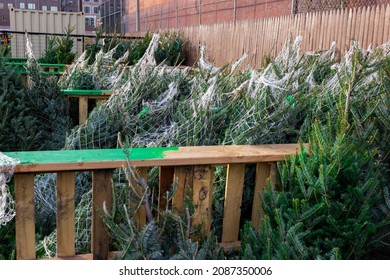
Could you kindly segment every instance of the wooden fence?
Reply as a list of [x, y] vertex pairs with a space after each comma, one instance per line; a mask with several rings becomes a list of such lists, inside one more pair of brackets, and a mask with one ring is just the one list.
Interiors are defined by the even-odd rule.
[[175, 30], [182, 32], [189, 41], [188, 46], [188, 66], [194, 63], [199, 53], [199, 46], [205, 43], [208, 57], [218, 66], [235, 61], [245, 53], [249, 55], [248, 62], [257, 67], [261, 66], [261, 61], [265, 55], [274, 56], [281, 51], [285, 41], [290, 35], [293, 39], [298, 35], [302, 36], [302, 51], [308, 51], [326, 49], [330, 47], [332, 42], [335, 41], [340, 52], [343, 53], [348, 50], [352, 39], [359, 41], [362, 47], [367, 48], [371, 43], [374, 47], [390, 40], [390, 4], [385, 5], [362, 7], [353, 9], [337, 10], [285, 16], [248, 21], [226, 23], [213, 25], [207, 25], [183, 27]]
[[[118, 149], [101, 150], [14, 152], [9, 152], [4, 154], [20, 161], [15, 170], [16, 247], [17, 259], [36, 259], [35, 236], [34, 190], [34, 174], [57, 172], [56, 200], [57, 257], [65, 259], [106, 259], [109, 255], [109, 239], [102, 220], [99, 215], [104, 203], [109, 210], [112, 204], [112, 170], [128, 165], [124, 151]], [[245, 170], [245, 164], [256, 164], [256, 172], [253, 201], [252, 215], [251, 219], [256, 228], [259, 224], [260, 199], [259, 192], [265, 185], [268, 178], [274, 178], [274, 170], [275, 162], [284, 160], [287, 155], [299, 152], [301, 146], [297, 144], [270, 145], [216, 146], [153, 148], [135, 148], [131, 150], [130, 161], [133, 167], [137, 167], [140, 177], [147, 181], [148, 167], [160, 166], [158, 207], [165, 210], [166, 194], [171, 187], [173, 180], [177, 181], [177, 188], [172, 201], [172, 209], [178, 213], [183, 213], [185, 195], [190, 189], [195, 210], [191, 218], [191, 224], [201, 226], [203, 235], [211, 231], [213, 180], [213, 169], [215, 165], [227, 165], [222, 235], [221, 240], [224, 246], [236, 246], [238, 241]], [[92, 219], [91, 254], [83, 256], [75, 256], [75, 175], [76, 171], [92, 171], [92, 204], [93, 212]], [[138, 225], [142, 226], [146, 221], [145, 209], [140, 208], [135, 214]], [[306, 151], [310, 148], [305, 144]], [[135, 185], [136, 190], [141, 187]]]

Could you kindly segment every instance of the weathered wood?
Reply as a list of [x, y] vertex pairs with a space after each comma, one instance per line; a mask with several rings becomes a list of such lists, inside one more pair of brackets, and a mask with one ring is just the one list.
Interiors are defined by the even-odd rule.
[[111, 209], [112, 203], [112, 170], [94, 170], [92, 177], [92, 204], [93, 208], [92, 219], [92, 229], [91, 246], [91, 250], [93, 255], [93, 259], [107, 259], [109, 250], [109, 236], [105, 228], [104, 223], [100, 215], [104, 214], [103, 213], [103, 204], [105, 204], [108, 211], [112, 210]]
[[[144, 204], [141, 204], [139, 208], [136, 211], [134, 215], [138, 226], [138, 228], [142, 228], [146, 223], [146, 214]], [[142, 168], [137, 168], [136, 171], [139, 176], [139, 178], [144, 180], [146, 184], [147, 182], [148, 168], [144, 167]], [[131, 178], [131, 182], [135, 189], [138, 195], [142, 197], [145, 191], [143, 187], [139, 184], [135, 182], [134, 178]]]
[[80, 96], [79, 99], [79, 123], [80, 125], [85, 123], [87, 119], [88, 115], [88, 96]]
[[[166, 166], [203, 165], [211, 164], [216, 165], [221, 164], [244, 163], [271, 162], [284, 160], [286, 156], [300, 151], [300, 144], [271, 144], [269, 145], [252, 145], [210, 146], [180, 147], [178, 148], [166, 148], [157, 154], [153, 153], [147, 153], [154, 148], [133, 148], [130, 157], [131, 165], [137, 167]], [[120, 168], [127, 165], [125, 156], [121, 149], [107, 149], [103, 150], [91, 150], [69, 151], [64, 150], [56, 151], [21, 152], [5, 153], [3, 154], [20, 160], [21, 163], [15, 167], [15, 172], [46, 172], [87, 170], [100, 169], [111, 169]], [[304, 145], [309, 154], [309, 144]], [[144, 152], [147, 156], [143, 156]]]
[[213, 176], [214, 168], [209, 165], [204, 165], [200, 166], [194, 166], [193, 183], [193, 203], [195, 210], [191, 222], [192, 226], [201, 225], [201, 234], [205, 235], [209, 234], [211, 226], [212, 194]]
[[34, 197], [34, 174], [15, 174], [14, 178], [15, 186], [15, 192], [16, 230], [16, 256], [18, 260], [31, 260], [36, 258], [35, 241], [35, 220]]
[[166, 194], [167, 196], [167, 191], [170, 191], [173, 182], [174, 172], [174, 167], [170, 166], [162, 166], [164, 167], [160, 167], [159, 178], [159, 190], [158, 203], [158, 207], [161, 209], [165, 209], [167, 205], [167, 199]]
[[230, 242], [220, 243], [217, 245], [225, 251], [235, 250], [239, 250], [241, 247], [241, 241], [236, 241], [234, 242]]
[[193, 174], [194, 170], [193, 166], [178, 166], [174, 168], [174, 179], [177, 183], [177, 188], [172, 200], [172, 205], [173, 211], [174, 211], [179, 214], [183, 213], [184, 209], [184, 204], [186, 192], [188, 189], [192, 189], [193, 181]]
[[225, 189], [224, 212], [223, 224], [222, 235], [222, 242], [231, 242], [238, 241], [241, 212], [242, 197], [244, 184], [245, 170], [245, 164], [229, 164], [227, 170], [226, 185]]
[[270, 178], [269, 178], [276, 190], [277, 188], [278, 190], [277, 179], [277, 166], [276, 162], [269, 163], [270, 165]]
[[[372, 5], [364, 8], [354, 9], [344, 9], [307, 13], [303, 13], [280, 17], [258, 18], [252, 21], [240, 21], [204, 26], [183, 26], [178, 29], [171, 25], [171, 30], [179, 30], [191, 42], [193, 47], [200, 42], [208, 45], [208, 57], [218, 66], [222, 66], [228, 61], [236, 61], [244, 52], [249, 54], [255, 50], [256, 54], [253, 58], [249, 56], [246, 62], [256, 68], [261, 67], [261, 58], [268, 54], [274, 56], [282, 50], [286, 39], [290, 36], [294, 38], [298, 35], [302, 35], [302, 51], [313, 51], [330, 48], [331, 42], [335, 41], [343, 54], [349, 49], [350, 39], [357, 39], [364, 48], [380, 39], [377, 44], [386, 43], [389, 39], [388, 35], [379, 37], [369, 36], [370, 32], [375, 32], [384, 28], [390, 28], [389, 19], [384, 12], [390, 5]], [[196, 61], [199, 53], [193, 52], [186, 58], [190, 63]], [[379, 24], [375, 23], [379, 18]], [[364, 35], [368, 30], [368, 36]], [[347, 15], [349, 21], [345, 20]], [[220, 46], [230, 46], [225, 48]], [[283, 22], [280, 26], [277, 24]]]
[[263, 211], [261, 207], [260, 193], [267, 183], [267, 180], [270, 176], [271, 169], [271, 165], [268, 163], [258, 163], [256, 166], [256, 170], [255, 185], [253, 197], [252, 218], [252, 223], [256, 230], [257, 229], [258, 229], [260, 221], [260, 216], [264, 215]]
[[57, 209], [56, 216], [57, 244], [57, 257], [67, 257], [75, 255], [75, 172], [68, 171], [66, 172], [60, 172], [57, 174], [56, 193], [57, 193], [56, 202]]

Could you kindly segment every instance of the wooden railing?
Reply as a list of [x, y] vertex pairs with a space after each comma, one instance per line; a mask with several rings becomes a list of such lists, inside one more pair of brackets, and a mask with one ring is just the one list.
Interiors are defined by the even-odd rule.
[[[258, 194], [266, 184], [266, 180], [274, 178], [274, 168], [276, 162], [284, 160], [287, 155], [294, 154], [300, 150], [300, 145], [294, 144], [285, 144], [281, 145], [231, 146], [214, 146], [155, 148], [135, 148], [131, 150], [130, 161], [143, 179], [147, 180], [148, 167], [156, 166], [160, 168], [159, 183], [159, 207], [164, 208], [165, 201], [164, 196], [171, 186], [173, 181], [177, 180], [178, 186], [172, 201], [172, 207], [179, 213], [183, 211], [186, 188], [192, 188], [192, 198], [195, 209], [191, 221], [191, 225], [200, 225], [203, 234], [209, 234], [211, 225], [211, 220], [213, 177], [213, 169], [215, 165], [227, 165], [227, 173], [224, 206], [222, 237], [222, 244], [235, 245], [239, 239], [239, 228], [245, 169], [245, 164], [256, 164], [256, 175], [253, 200], [252, 221], [256, 227], [259, 223], [260, 199]], [[16, 247], [17, 259], [36, 259], [35, 236], [34, 190], [34, 176], [38, 173], [57, 173], [56, 198], [57, 258], [76, 258], [75, 249], [75, 171], [92, 171], [92, 199], [93, 211], [92, 222], [91, 253], [89, 257], [95, 259], [107, 259], [109, 252], [109, 238], [102, 220], [98, 214], [105, 202], [108, 209], [111, 209], [112, 191], [112, 170], [127, 166], [125, 154], [121, 149], [98, 150], [17, 152], [3, 153], [20, 161], [15, 170]], [[139, 224], [143, 225], [146, 221], [145, 209], [140, 209], [136, 215]]]
[[[90, 99], [94, 99], [98, 101], [98, 102], [106, 100], [111, 96], [112, 92], [111, 90], [61, 90], [61, 91], [65, 97], [66, 96], [69, 100], [69, 98], [78, 98], [79, 102], [79, 123], [80, 125], [84, 123], [87, 119], [89, 110], [88, 107], [88, 100]], [[69, 105], [69, 101], [68, 99], [68, 103]]]

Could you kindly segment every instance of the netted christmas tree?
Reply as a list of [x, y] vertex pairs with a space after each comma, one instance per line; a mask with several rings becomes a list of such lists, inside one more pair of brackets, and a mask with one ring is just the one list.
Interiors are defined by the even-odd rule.
[[[159, 44], [159, 37], [155, 34], [146, 53], [136, 64], [128, 66], [128, 53], [115, 59], [116, 49], [100, 50], [92, 64], [86, 54], [80, 57], [59, 81], [61, 88], [77, 88], [88, 77], [87, 86], [91, 88], [110, 89], [113, 93], [109, 100], [92, 111], [86, 123], [71, 129], [61, 149], [97, 149], [118, 147], [118, 132], [122, 135], [125, 146], [136, 147], [286, 143], [308, 142], [312, 145], [310, 155], [297, 155], [279, 167], [279, 189], [270, 188], [263, 196], [263, 209], [267, 216], [256, 230], [246, 224], [242, 237], [242, 252], [234, 257], [245, 258], [308, 259], [315, 258], [365, 258], [387, 242], [380, 238], [386, 234], [388, 221], [389, 127], [389, 44], [374, 49], [363, 50], [355, 42], [347, 54], [339, 60], [335, 54], [335, 43], [327, 50], [305, 53], [300, 51], [300, 37], [293, 41], [287, 40], [283, 51], [260, 70], [242, 67], [245, 56], [233, 64], [217, 67], [207, 61], [203, 50], [196, 69], [169, 68], [155, 61], [155, 52]], [[114, 172], [114, 190], [117, 201], [114, 213], [106, 213], [106, 222], [115, 241], [115, 249], [121, 250], [124, 258], [195, 258], [201, 256], [220, 258], [220, 253], [214, 245], [220, 236], [226, 168], [217, 167], [214, 174], [212, 224], [215, 236], [199, 244], [188, 239], [187, 230], [193, 231], [187, 215], [177, 217], [167, 209], [159, 213], [166, 223], [162, 224], [153, 221], [141, 230], [134, 221], [134, 205], [140, 205], [140, 200], [129, 193], [129, 181], [120, 169]], [[76, 178], [76, 196], [80, 202], [76, 210], [76, 246], [78, 254], [89, 251], [91, 201], [89, 173], [79, 173]], [[43, 175], [36, 178], [37, 214], [48, 225], [55, 215], [55, 175]], [[248, 219], [245, 208], [250, 209], [253, 196], [253, 169], [248, 167], [243, 202], [243, 222]], [[157, 170], [153, 167], [149, 170], [148, 187], [152, 209], [156, 214]], [[55, 255], [55, 231], [39, 242], [41, 252], [47, 256]], [[192, 214], [191, 200], [187, 199], [188, 215]], [[206, 249], [199, 253], [201, 247]]]

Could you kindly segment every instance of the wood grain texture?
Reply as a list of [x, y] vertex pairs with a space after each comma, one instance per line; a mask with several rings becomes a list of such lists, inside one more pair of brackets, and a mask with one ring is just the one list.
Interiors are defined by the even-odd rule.
[[170, 166], [162, 166], [164, 167], [160, 167], [159, 178], [159, 188], [158, 205], [159, 209], [165, 209], [167, 205], [167, 191], [171, 191], [171, 187], [173, 182], [174, 174], [174, 167]]
[[211, 223], [212, 189], [214, 168], [209, 165], [204, 165], [200, 166], [194, 166], [193, 183], [193, 199], [192, 199], [195, 210], [191, 222], [192, 226], [201, 225], [201, 235], [205, 236], [210, 233]]
[[[255, 68], [261, 67], [261, 58], [268, 54], [273, 56], [281, 51], [285, 41], [291, 33], [293, 39], [298, 35], [302, 35], [302, 51], [311, 51], [328, 49], [334, 40], [344, 56], [349, 47], [351, 38], [358, 39], [361, 45], [366, 49], [369, 44], [380, 45], [389, 41], [389, 19], [383, 11], [390, 8], [390, 5], [374, 5], [351, 9], [344, 9], [289, 15], [278, 17], [271, 17], [246, 21], [227, 22], [223, 24], [215, 24], [200, 26], [184, 26], [173, 30], [178, 31], [189, 40], [189, 48], [198, 49], [198, 43], [207, 45], [207, 56], [217, 66], [223, 66], [228, 62], [232, 62], [240, 58], [243, 53], [250, 53], [256, 50], [254, 57], [249, 56], [243, 66], [247, 63]], [[194, 63], [199, 55], [199, 51], [194, 51], [186, 58]], [[387, 28], [383, 34], [383, 28]], [[284, 23], [279, 25], [280, 21]]]
[[[268, 145], [241, 145], [219, 146], [207, 146], [179, 147], [178, 150], [171, 150], [164, 152], [164, 156], [158, 158], [130, 159], [132, 166], [139, 167], [168, 166], [205, 165], [211, 164], [216, 165], [222, 165], [236, 163], [247, 163], [270, 162], [280, 161], [284, 160], [286, 156], [300, 151], [300, 144], [270, 144]], [[110, 169], [121, 168], [127, 164], [124, 154], [119, 157], [114, 155], [110, 161], [109, 155], [105, 160], [86, 160], [83, 158], [74, 157], [74, 162], [61, 162], [61, 154], [64, 151], [51, 151], [56, 160], [52, 162], [38, 163], [26, 163], [18, 164], [15, 168], [15, 173], [32, 172], [80, 171], [81, 170]], [[23, 163], [23, 153], [9, 153], [14, 157], [18, 158]], [[97, 150], [88, 150], [85, 152], [96, 153]], [[304, 145], [309, 154], [309, 144]], [[99, 150], [99, 153], [104, 153], [106, 150]]]
[[173, 197], [172, 201], [172, 205], [173, 211], [179, 215], [183, 213], [185, 209], [184, 208], [185, 196], [188, 191], [188, 190], [192, 190], [193, 186], [193, 176], [194, 168], [191, 166], [178, 166], [174, 168], [174, 180], [177, 184], [177, 186], [175, 194]]
[[56, 216], [57, 244], [57, 257], [67, 257], [75, 255], [75, 172], [68, 171], [66, 172], [60, 172], [57, 174], [56, 195], [57, 193], [56, 202], [57, 209]]
[[271, 165], [268, 163], [258, 163], [256, 166], [256, 170], [255, 185], [253, 197], [252, 218], [252, 223], [255, 229], [259, 229], [260, 217], [264, 215], [263, 211], [261, 207], [260, 193], [265, 186], [266, 188], [267, 180], [269, 178], [271, 174]]
[[88, 97], [86, 96], [80, 96], [79, 99], [79, 123], [80, 125], [85, 123], [87, 119], [88, 115]]
[[244, 184], [245, 170], [245, 164], [229, 164], [227, 170], [226, 185], [225, 189], [224, 212], [223, 224], [222, 235], [222, 242], [231, 242], [238, 241], [241, 212], [242, 197]]
[[106, 231], [104, 223], [100, 215], [103, 213], [103, 204], [105, 203], [107, 210], [111, 212], [112, 202], [112, 170], [94, 170], [92, 177], [92, 205], [93, 209], [92, 216], [92, 225], [91, 248], [93, 259], [98, 259], [103, 260], [107, 259], [109, 250], [109, 236]]
[[[144, 204], [141, 204], [139, 208], [136, 211], [134, 215], [137, 223], [138, 228], [142, 228], [146, 223], [146, 214]], [[137, 168], [136, 171], [141, 179], [142, 179], [147, 183], [148, 181], [148, 177], [147, 179], [148, 173], [148, 168], [144, 167], [140, 168]], [[135, 189], [138, 195], [142, 197], [145, 191], [143, 187], [135, 182], [134, 178], [131, 178], [132, 182], [131, 182]]]
[[16, 214], [15, 218], [16, 222], [16, 258], [19, 260], [32, 260], [36, 258], [35, 239], [35, 220], [34, 197], [34, 174], [15, 174], [14, 178], [15, 186], [15, 208]]

